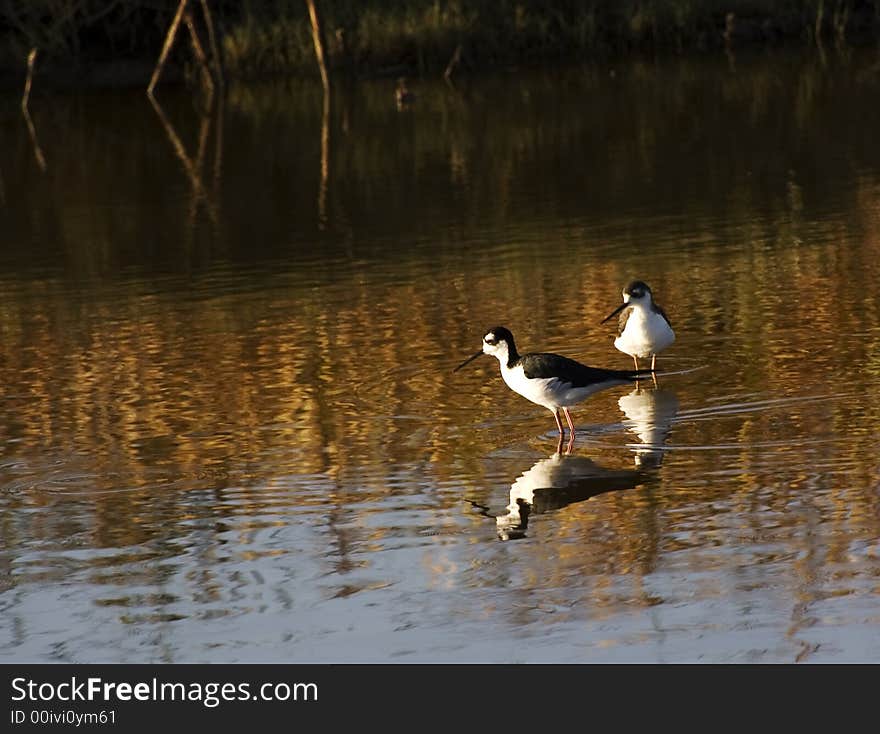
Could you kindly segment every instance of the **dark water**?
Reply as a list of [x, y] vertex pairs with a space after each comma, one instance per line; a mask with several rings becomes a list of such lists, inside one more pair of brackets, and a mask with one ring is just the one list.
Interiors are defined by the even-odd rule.
[[[218, 111], [203, 114], [187, 95], [162, 89], [157, 111], [140, 91], [32, 95], [31, 110], [43, 171], [13, 96], [0, 107], [0, 660], [82, 662], [321, 661], [880, 661], [880, 58], [831, 51], [825, 56], [650, 63], [471, 79], [454, 88], [430, 80], [412, 84], [419, 97], [410, 110], [394, 107], [392, 82], [377, 81], [337, 90], [325, 109], [319, 88], [295, 81], [232, 88]], [[558, 456], [552, 416], [506, 389], [489, 358], [452, 375], [491, 325], [508, 325], [524, 350], [558, 351], [593, 365], [627, 368], [632, 362], [613, 348], [614, 325], [599, 326], [633, 276], [647, 280], [673, 320], [678, 341], [660, 356], [660, 387], [614, 388], [572, 409], [580, 433], [571, 456]]]

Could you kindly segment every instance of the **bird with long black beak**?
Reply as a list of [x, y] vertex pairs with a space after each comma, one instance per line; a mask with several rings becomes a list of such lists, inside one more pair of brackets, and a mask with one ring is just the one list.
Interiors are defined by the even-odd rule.
[[613, 345], [620, 351], [631, 356], [634, 360], [635, 370], [639, 369], [638, 358], [651, 358], [651, 372], [656, 369], [656, 355], [674, 342], [675, 335], [670, 322], [664, 310], [654, 302], [650, 286], [639, 280], [630, 283], [622, 290], [623, 302], [599, 323], [603, 324], [619, 314], [618, 333]]
[[532, 402], [548, 409], [553, 413], [559, 433], [560, 446], [565, 431], [560, 418], [560, 411], [564, 414], [570, 431], [569, 449], [573, 442], [576, 432], [568, 408], [584, 400], [592, 394], [614, 386], [633, 382], [650, 374], [650, 370], [622, 371], [591, 367], [566, 357], [550, 353], [518, 353], [512, 333], [504, 326], [495, 326], [483, 336], [482, 348], [455, 368], [455, 372], [484, 354], [496, 357], [499, 361], [502, 378], [510, 389]]

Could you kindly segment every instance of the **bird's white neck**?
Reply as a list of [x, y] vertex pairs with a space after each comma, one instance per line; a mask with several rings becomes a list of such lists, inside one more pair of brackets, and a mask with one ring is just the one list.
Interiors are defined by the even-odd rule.
[[501, 341], [488, 350], [484, 348], [484, 351], [499, 360], [502, 370], [507, 370], [510, 356], [509, 346], [506, 341]]

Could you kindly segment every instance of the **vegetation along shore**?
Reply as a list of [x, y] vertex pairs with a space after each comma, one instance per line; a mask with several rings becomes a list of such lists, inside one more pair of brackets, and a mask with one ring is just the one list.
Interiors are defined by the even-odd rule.
[[[77, 82], [138, 83], [148, 80], [178, 12], [192, 42], [174, 44], [168, 57], [167, 73], [181, 76], [192, 64], [198, 39], [216, 38], [213, 47], [203, 40], [203, 53], [218, 54], [226, 77], [257, 77], [280, 74], [317, 75], [316, 38], [320, 39], [329, 72], [365, 76], [467, 72], [516, 65], [604, 59], [628, 53], [695, 53], [791, 43], [875, 43], [880, 33], [880, 0], [187, 0], [16, 0], [0, 4], [0, 70], [5, 81], [20, 83], [28, 55], [35, 48], [40, 54], [35, 76]], [[314, 34], [316, 20], [320, 21], [319, 35]]]

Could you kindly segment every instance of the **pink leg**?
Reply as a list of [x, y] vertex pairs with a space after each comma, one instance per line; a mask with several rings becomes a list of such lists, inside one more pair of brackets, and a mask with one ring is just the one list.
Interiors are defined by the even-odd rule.
[[655, 388], [658, 387], [657, 376], [656, 378], [655, 370], [656, 354], [652, 354], [652, 359], [651, 367], [652, 373], [652, 378]]
[[560, 436], [560, 442], [564, 432], [563, 427], [559, 417], [558, 408], [554, 413], [554, 417], [556, 421]]
[[567, 421], [569, 427], [571, 432], [572, 438], [575, 433], [575, 429], [569, 412], [567, 407], [563, 407], [562, 409]]
[[566, 454], [571, 454], [573, 448], [576, 432], [569, 412], [567, 407], [563, 407], [563, 411], [567, 420], [570, 430], [570, 436], [567, 448]]
[[635, 356], [633, 356], [634, 363], [635, 367], [635, 370], [638, 370], [639, 368], [638, 362], [638, 358]]

